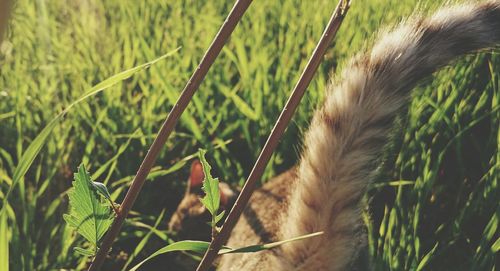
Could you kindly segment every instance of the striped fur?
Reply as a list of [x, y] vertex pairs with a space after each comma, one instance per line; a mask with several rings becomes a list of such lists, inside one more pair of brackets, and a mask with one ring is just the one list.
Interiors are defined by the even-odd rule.
[[[411, 89], [421, 80], [460, 55], [495, 46], [500, 42], [500, 0], [465, 4], [443, 8], [428, 18], [415, 18], [408, 20], [390, 31], [382, 33], [371, 50], [359, 55], [352, 60], [339, 80], [329, 85], [324, 103], [315, 113], [308, 131], [305, 136], [304, 150], [294, 178], [280, 180], [293, 186], [289, 194], [281, 196], [286, 199], [287, 205], [281, 213], [281, 223], [272, 235], [279, 239], [286, 239], [323, 230], [325, 235], [288, 244], [278, 249], [252, 254], [223, 256], [219, 270], [357, 270], [353, 263], [365, 244], [363, 224], [361, 220], [360, 201], [377, 167], [377, 159], [387, 140], [394, 118], [407, 104]], [[243, 240], [262, 240], [258, 233], [239, 230], [248, 227], [247, 217], [243, 217], [238, 223], [229, 242], [230, 246], [250, 245]], [[262, 206], [256, 216], [263, 216], [274, 206]], [[257, 235], [244, 238], [240, 235]], [[260, 202], [250, 202], [256, 206]]]

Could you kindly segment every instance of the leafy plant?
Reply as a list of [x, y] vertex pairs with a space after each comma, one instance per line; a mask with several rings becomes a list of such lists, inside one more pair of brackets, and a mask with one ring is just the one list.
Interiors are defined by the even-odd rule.
[[[36, 175], [35, 182], [38, 187], [36, 193], [26, 196], [24, 177], [44, 146], [48, 143], [52, 133], [66, 118], [68, 114], [74, 107], [84, 104], [83, 102], [107, 89], [112, 87], [133, 76], [138, 72], [148, 68], [159, 61], [168, 57], [175, 53], [179, 48], [151, 61], [117, 73], [102, 81], [89, 89], [82, 95], [70, 103], [56, 116], [50, 116], [51, 120], [47, 124], [30, 143], [24, 151], [22, 151], [22, 137], [18, 142], [18, 154], [20, 158], [10, 178], [0, 166], [0, 180], [4, 179], [8, 185], [7, 194], [0, 193], [2, 204], [0, 212], [0, 221], [4, 221], [3, 229], [0, 233], [0, 240], [7, 242], [1, 254], [9, 256], [9, 247], [8, 243], [9, 233], [12, 233], [11, 245], [24, 260], [18, 261], [20, 265], [19, 269], [33, 270], [35, 265], [42, 269], [55, 264], [47, 259], [52, 250], [47, 248], [43, 252], [43, 264], [34, 262], [37, 249], [32, 249], [33, 243], [43, 235], [41, 230], [37, 231], [35, 235], [29, 234], [34, 226], [34, 214], [37, 213], [36, 206], [37, 201], [48, 188], [52, 177], [57, 171], [53, 168], [42, 182], [40, 173]], [[49, 240], [53, 240], [59, 232], [61, 241], [59, 245], [62, 251], [57, 257], [58, 261], [66, 257], [66, 250], [74, 240], [69, 236], [66, 227], [59, 222], [54, 227], [49, 236]], [[9, 228], [7, 222], [7, 214], [15, 226], [16, 217], [9, 202], [9, 197], [16, 185], [20, 187], [19, 191], [23, 216], [16, 218], [23, 222], [21, 227]], [[51, 202], [47, 211], [44, 216], [43, 229], [51, 228], [47, 222], [51, 216], [61, 204], [61, 195]], [[1, 155], [7, 160], [10, 167], [14, 168], [12, 158], [5, 150], [0, 148]], [[0, 261], [0, 266], [9, 264], [9, 262]], [[37, 172], [41, 172], [41, 165], [38, 165]], [[78, 249], [81, 253], [87, 253]], [[31, 200], [27, 201], [28, 196]]]
[[[218, 214], [217, 213], [220, 206], [220, 195], [218, 178], [213, 178], [210, 172], [211, 168], [205, 157], [206, 151], [207, 150], [199, 149], [198, 156], [203, 168], [204, 174], [203, 186], [202, 188], [205, 193], [204, 197], [199, 199], [211, 214], [212, 239], [218, 232], [216, 224], [221, 220], [224, 214], [224, 211]], [[172, 243], [158, 250], [139, 263], [128, 271], [135, 271], [146, 262], [159, 255], [176, 251], [187, 251], [203, 253], [208, 249], [210, 244], [209, 242], [193, 240], [184, 240]], [[219, 255], [231, 253], [248, 253], [271, 249], [287, 243], [317, 236], [323, 234], [323, 232], [317, 232], [315, 233], [309, 234], [281, 241], [265, 244], [252, 245], [239, 248], [233, 248], [225, 246], [219, 251]]]
[[86, 256], [92, 256], [97, 252], [98, 246], [98, 242], [109, 228], [113, 220], [113, 214], [109, 205], [105, 202], [101, 192], [95, 188], [103, 186], [96, 186], [92, 181], [89, 174], [82, 163], [74, 175], [73, 187], [69, 193], [70, 213], [64, 215], [64, 220], [89, 242], [93, 246], [93, 251], [77, 247], [74, 249], [79, 253]]
[[210, 171], [211, 167], [205, 158], [206, 150], [200, 149], [198, 153], [199, 158], [203, 168], [204, 176], [203, 184], [202, 188], [205, 193], [204, 197], [200, 199], [201, 203], [207, 208], [211, 215], [211, 220], [210, 224], [212, 229], [212, 238], [215, 238], [215, 236], [218, 232], [217, 226], [216, 224], [223, 218], [225, 211], [220, 212], [222, 213], [217, 214], [220, 206], [220, 199], [219, 182], [218, 178], [213, 178]]

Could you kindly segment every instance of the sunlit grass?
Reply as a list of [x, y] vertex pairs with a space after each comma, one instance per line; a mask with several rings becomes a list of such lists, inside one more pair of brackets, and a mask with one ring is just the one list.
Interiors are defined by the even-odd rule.
[[[45, 270], [53, 268], [76, 267], [79, 259], [70, 248], [80, 242], [68, 229], [62, 218], [67, 206], [66, 193], [77, 165], [83, 161], [95, 174], [91, 177], [112, 187], [113, 197], [119, 202], [162, 122], [231, 7], [231, 1], [94, 1], [35, 1], [19, 0], [14, 14], [10, 36], [0, 47], [0, 197], [4, 197], [12, 181], [14, 170], [27, 146], [56, 115], [93, 85], [112, 75], [158, 57], [181, 46], [177, 54], [75, 108], [55, 130], [25, 178], [13, 192], [10, 202], [11, 248], [12, 270]], [[379, 177], [367, 197], [371, 207], [367, 219], [371, 255], [380, 270], [492, 270], [499, 245], [493, 245], [500, 235], [498, 229], [500, 190], [498, 186], [499, 166], [499, 88], [500, 58], [497, 53], [486, 53], [466, 57], [422, 84], [411, 103], [408, 115], [401, 115], [394, 133], [394, 139], [387, 149]], [[117, 265], [136, 263], [169, 240], [165, 234], [166, 222], [181, 196], [187, 172], [184, 158], [194, 154], [199, 147], [208, 149], [212, 157], [214, 174], [231, 183], [242, 183], [317, 41], [336, 2], [328, 0], [255, 1], [202, 84], [160, 157], [151, 182], [147, 183], [112, 254], [116, 256], [122, 250], [136, 258], [117, 261]], [[338, 72], [349, 57], [368, 45], [379, 27], [414, 13], [416, 1], [361, 0], [354, 2], [347, 18], [320, 68], [265, 174], [267, 178], [292, 166], [298, 157], [301, 132], [307, 127], [311, 114], [322, 97], [330, 71]], [[179, 258], [169, 256], [163, 260], [182, 270]], [[432, 10], [438, 3], [427, 1], [417, 5], [424, 10]]]

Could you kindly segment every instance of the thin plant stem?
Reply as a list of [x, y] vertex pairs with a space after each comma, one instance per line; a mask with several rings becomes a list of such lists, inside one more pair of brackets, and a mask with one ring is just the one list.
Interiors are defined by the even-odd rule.
[[291, 95], [283, 109], [254, 166], [243, 188], [220, 231], [211, 243], [196, 271], [205, 271], [209, 269], [221, 248], [227, 241], [238, 219], [242, 213], [250, 198], [255, 188], [256, 182], [260, 179], [271, 156], [293, 115], [297, 107], [316, 71], [330, 43], [337, 32], [350, 6], [350, 0], [340, 0], [331, 17], [310, 59], [297, 83], [294, 88]]
[[207, 50], [200, 63], [187, 83], [175, 105], [171, 110], [153, 142], [140, 167], [120, 207], [119, 211], [110, 228], [104, 238], [100, 248], [88, 270], [93, 271], [99, 270], [103, 263], [127, 216], [140, 192], [145, 181], [158, 156], [169, 136], [174, 129], [179, 118], [186, 108], [213, 63], [217, 57], [243, 15], [253, 0], [237, 0], [210, 46]]

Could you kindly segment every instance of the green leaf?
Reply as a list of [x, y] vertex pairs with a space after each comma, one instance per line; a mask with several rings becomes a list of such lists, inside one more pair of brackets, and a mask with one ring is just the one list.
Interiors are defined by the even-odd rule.
[[494, 243], [491, 247], [491, 251], [494, 253], [496, 253], [500, 251], [500, 236]]
[[234, 249], [229, 248], [227, 247], [223, 248], [219, 251], [219, 255], [233, 253], [241, 253], [258, 252], [264, 250], [269, 250], [287, 243], [301, 240], [318, 236], [323, 234], [323, 232], [317, 232], [315, 233], [309, 234], [289, 239], [266, 244], [258, 245], [253, 245], [245, 247]]
[[154, 226], [147, 225], [141, 222], [130, 222], [133, 226], [137, 227], [141, 227], [149, 229], [149, 231], [135, 247], [134, 251], [130, 254], [127, 261], [121, 270], [127, 270], [129, 265], [136, 259], [137, 255], [140, 255], [142, 251], [147, 244], [152, 235], [155, 234], [163, 240], [167, 241], [168, 239], [164, 233], [157, 229], [163, 220], [162, 220], [165, 213], [166, 209], [163, 209], [159, 216], [157, 218]]
[[206, 150], [200, 149], [198, 154], [203, 168], [204, 176], [203, 184], [202, 188], [205, 192], [205, 196], [200, 200], [203, 204], [212, 215], [216, 217], [220, 204], [219, 179], [213, 178], [210, 173], [211, 167], [206, 160], [205, 156]]
[[[147, 261], [159, 255], [170, 252], [179, 251], [191, 251], [200, 253], [204, 253], [210, 247], [210, 242], [200, 241], [185, 240], [174, 243], [168, 245], [158, 250], [129, 270], [130, 271], [135, 271], [143, 264]], [[256, 252], [264, 250], [268, 250], [287, 243], [301, 240], [321, 235], [324, 232], [318, 232], [314, 233], [305, 235], [282, 241], [267, 244], [259, 245], [254, 245], [235, 249], [225, 246], [220, 250], [219, 255], [231, 253], [243, 253]]]
[[78, 247], [74, 247], [74, 251], [79, 254], [83, 256], [90, 257], [91, 257], [95, 254], [94, 253], [92, 250], [88, 249], [86, 249]]
[[24, 176], [45, 143], [55, 126], [56, 126], [57, 122], [62, 115], [60, 114], [47, 125], [37, 136], [28, 147], [21, 157], [13, 175], [12, 183], [9, 188], [6, 195], [3, 199], [2, 211], [6, 207], [8, 198], [11, 192], [15, 186]]
[[183, 167], [186, 163], [186, 161], [184, 160], [180, 160], [173, 165], [171, 166], [167, 169], [162, 169], [154, 171], [151, 171], [147, 178], [149, 180], [153, 180], [158, 177], [164, 176], [170, 174], [183, 168]]
[[65, 221], [87, 240], [95, 246], [97, 247], [97, 243], [108, 229], [113, 220], [113, 216], [110, 207], [102, 201], [96, 190], [93, 189], [92, 182], [89, 174], [85, 169], [83, 163], [79, 168], [77, 173], [75, 173], [74, 178], [73, 187], [68, 194], [69, 195], [70, 213], [64, 215]]
[[8, 241], [9, 234], [7, 222], [7, 213], [6, 209], [2, 211], [0, 211], [0, 270], [3, 270], [8, 271], [9, 269], [9, 239]]
[[112, 202], [110, 194], [105, 184], [104, 184], [100, 182], [93, 182], [93, 181], [90, 183], [93, 188], [94, 189], [100, 194], [104, 197], [111, 202]]
[[424, 268], [429, 262], [434, 255], [435, 252], [439, 244], [440, 243], [436, 243], [434, 247], [421, 259], [419, 264], [418, 265], [416, 270], [423, 270]]
[[215, 223], [218, 223], [223, 217], [225, 213], [225, 211], [223, 211], [215, 217]]
[[116, 84], [130, 77], [140, 71], [149, 67], [159, 61], [167, 57], [172, 55], [180, 49], [178, 47], [177, 49], [162, 56], [152, 61], [119, 73], [112, 76], [91, 88], [83, 95], [75, 101], [68, 105], [65, 110], [58, 114], [55, 118], [50, 121], [31, 143], [22, 155], [14, 172], [12, 182], [6, 195], [3, 199], [2, 211], [5, 207], [9, 196], [11, 192], [17, 184], [24, 176], [46, 142], [56, 125], [69, 111], [73, 107], [87, 99]]
[[231, 99], [234, 103], [237, 109], [248, 118], [252, 120], [258, 120], [258, 115], [254, 109], [249, 105], [240, 97], [236, 94], [236, 89], [234, 90], [229, 90], [229, 88], [221, 86], [219, 89], [226, 97]]
[[158, 250], [142, 261], [136, 265], [131, 269], [128, 271], [134, 271], [136, 270], [143, 264], [147, 261], [161, 254], [162, 254], [175, 251], [192, 251], [196, 252], [203, 253], [208, 249], [210, 243], [202, 241], [198, 241], [184, 240], [185, 241], [180, 241], [166, 246]]

